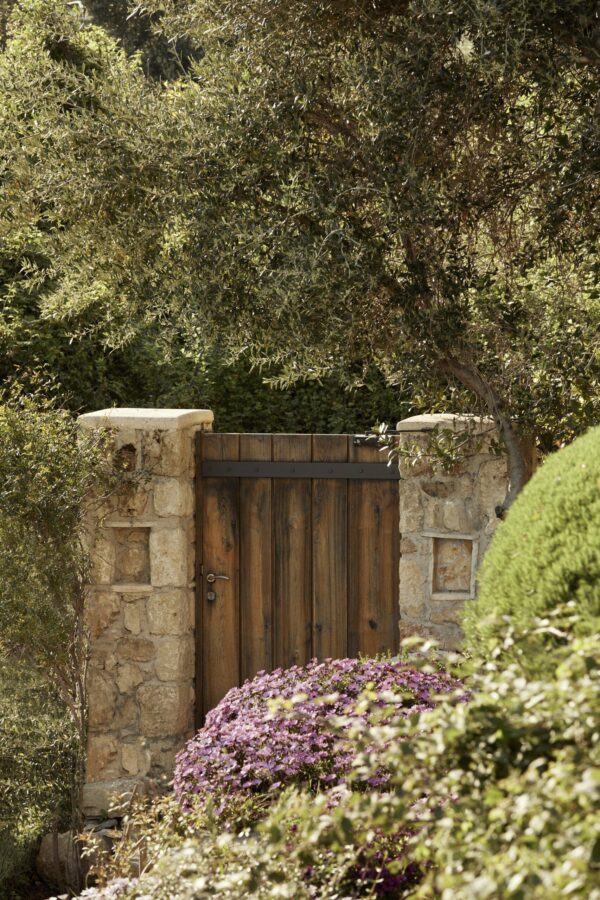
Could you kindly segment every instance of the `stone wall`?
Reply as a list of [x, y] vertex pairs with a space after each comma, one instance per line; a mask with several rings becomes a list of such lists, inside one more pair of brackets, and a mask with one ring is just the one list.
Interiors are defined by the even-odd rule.
[[197, 430], [211, 430], [213, 415], [207, 410], [109, 409], [79, 417], [84, 428], [110, 428], [113, 432], [113, 455], [115, 466], [129, 474], [131, 482], [107, 503], [90, 502], [88, 526], [94, 564], [87, 605], [87, 622], [91, 637], [91, 654], [88, 673], [89, 721], [86, 782], [83, 797], [85, 815], [96, 816], [109, 809], [112, 797], [150, 779], [155, 781], [172, 775], [175, 754], [193, 730], [194, 628], [194, 435]]
[[470, 446], [461, 461], [446, 472], [429, 454], [401, 457], [400, 522], [400, 626], [401, 638], [416, 634], [435, 639], [443, 649], [452, 649], [458, 646], [462, 636], [458, 618], [466, 600], [474, 597], [476, 570], [499, 522], [494, 509], [504, 500], [508, 482], [506, 457], [490, 454], [491, 441], [497, 436], [492, 420], [442, 414], [411, 417], [398, 423], [400, 447], [426, 449], [432, 429], [447, 430], [460, 435], [468, 432]]

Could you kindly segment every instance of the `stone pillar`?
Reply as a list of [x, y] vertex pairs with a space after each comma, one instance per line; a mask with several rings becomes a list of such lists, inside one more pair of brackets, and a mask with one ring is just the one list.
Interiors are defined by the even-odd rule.
[[90, 429], [111, 429], [114, 466], [131, 474], [131, 483], [103, 505], [91, 503], [88, 518], [93, 568], [86, 613], [91, 639], [91, 652], [88, 674], [89, 724], [84, 813], [94, 817], [109, 809], [112, 796], [129, 791], [134, 785], [171, 776], [175, 755], [194, 728], [194, 433], [212, 428], [213, 413], [208, 410], [161, 409], [109, 409], [80, 416], [80, 426]]
[[475, 595], [477, 567], [499, 522], [494, 509], [504, 500], [508, 482], [506, 457], [490, 453], [491, 441], [498, 437], [493, 421], [474, 417], [441, 414], [410, 417], [398, 423], [400, 446], [425, 449], [431, 436], [426, 433], [436, 428], [471, 435], [470, 446], [461, 460], [447, 472], [427, 455], [401, 458], [400, 509], [400, 638], [416, 634], [435, 639], [443, 649], [458, 648], [462, 637], [459, 621], [463, 604]]

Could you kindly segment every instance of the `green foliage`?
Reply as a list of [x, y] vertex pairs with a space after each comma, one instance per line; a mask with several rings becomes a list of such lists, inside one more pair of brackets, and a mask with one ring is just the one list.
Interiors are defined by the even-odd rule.
[[[250, 427], [236, 423], [245, 378], [261, 419], [251, 429], [291, 428], [351, 427], [340, 407], [352, 402], [354, 428], [365, 427], [359, 404], [367, 404], [369, 423], [389, 417], [386, 395], [370, 408], [378, 389], [339, 399], [331, 418], [324, 409], [340, 384], [386, 379], [418, 409], [490, 410], [539, 435], [545, 449], [584, 430], [598, 413], [598, 263], [592, 250], [597, 229], [597, 69], [589, 63], [596, 27], [589, 2], [571, 2], [556, 19], [554, 2], [498, 4], [413, 0], [409, 14], [388, 4], [238, 1], [221, 5], [204, 0], [153, 3], [154, 27], [175, 40], [184, 34], [199, 52], [180, 79], [157, 83], [75, 4], [26, 0], [14, 14], [0, 62], [0, 298], [0, 339], [6, 380], [38, 368], [51, 373], [72, 394], [74, 407], [211, 395], [222, 404], [224, 427]], [[271, 395], [243, 363], [230, 375], [214, 362], [239, 356], [269, 365], [266, 374], [287, 383], [329, 377], [323, 390], [301, 386], [296, 394]], [[137, 15], [124, 25], [124, 3], [97, 1], [92, 12], [132, 47], [124, 30], [142, 27]]]
[[2, 699], [0, 776], [1, 781], [0, 813], [7, 827], [2, 826], [2, 843], [14, 846], [13, 871], [7, 862], [6, 879], [27, 863], [32, 844], [49, 826], [64, 824], [65, 806], [69, 809], [72, 828], [80, 825], [80, 790], [82, 782], [86, 716], [85, 678], [87, 647], [83, 618], [88, 559], [82, 540], [84, 502], [95, 488], [97, 496], [105, 454], [105, 438], [79, 433], [75, 421], [66, 413], [21, 392], [1, 398], [0, 410], [0, 647]]
[[71, 791], [76, 768], [77, 748], [76, 734], [64, 704], [44, 679], [22, 657], [7, 654], [0, 656], [0, 895], [10, 898], [30, 871], [37, 842], [46, 832], [69, 826], [71, 810]]
[[103, 462], [103, 442], [101, 438], [80, 433], [73, 419], [65, 411], [55, 410], [48, 404], [42, 407], [26, 395], [17, 395], [0, 406], [0, 592], [0, 642], [5, 649], [26, 651], [31, 662], [54, 672], [63, 680], [70, 665], [87, 563], [85, 551], [81, 543], [81, 526], [85, 500], [94, 485]]
[[[449, 696], [434, 709], [407, 720], [400, 717], [388, 725], [340, 720], [339, 727], [357, 743], [356, 777], [361, 784], [383, 766], [392, 773], [391, 781], [377, 791], [336, 790], [335, 803], [327, 792], [316, 796], [296, 790], [285, 793], [255, 832], [236, 835], [234, 830], [222, 833], [204, 819], [200, 834], [185, 833], [178, 848], [169, 840], [153, 847], [154, 866], [135, 885], [126, 880], [98, 892], [97, 900], [114, 897], [194, 900], [206, 897], [309, 898], [344, 898], [384, 895], [385, 879], [405, 866], [406, 858], [420, 860], [425, 878], [419, 883], [406, 883], [390, 897], [538, 900], [565, 896], [598, 900], [600, 824], [600, 635], [576, 636], [577, 618], [571, 608], [558, 611], [552, 622], [534, 621], [524, 630], [507, 627], [491, 656], [468, 663], [470, 702]], [[540, 633], [554, 635], [560, 630], [563, 642], [555, 649], [553, 670], [536, 678], [511, 654], [515, 643], [537, 642]], [[360, 874], [364, 865], [382, 875], [377, 894]]]
[[597, 631], [600, 620], [600, 428], [594, 428], [571, 444], [548, 458], [523, 491], [503, 524], [499, 528], [481, 566], [478, 597], [466, 606], [464, 618], [466, 645], [472, 649], [484, 648], [487, 638], [492, 639], [505, 628], [500, 616], [508, 615], [522, 625], [532, 616], [545, 616], [561, 604], [574, 600], [581, 618], [580, 627], [587, 632]]

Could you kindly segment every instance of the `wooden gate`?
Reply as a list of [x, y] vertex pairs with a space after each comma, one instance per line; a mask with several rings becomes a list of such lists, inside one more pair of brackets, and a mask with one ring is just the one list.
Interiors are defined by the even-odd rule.
[[389, 466], [378, 448], [350, 435], [198, 434], [197, 441], [196, 655], [197, 713], [198, 722], [233, 687], [262, 670], [305, 663], [312, 658], [342, 657], [398, 650], [399, 499], [397, 466]]

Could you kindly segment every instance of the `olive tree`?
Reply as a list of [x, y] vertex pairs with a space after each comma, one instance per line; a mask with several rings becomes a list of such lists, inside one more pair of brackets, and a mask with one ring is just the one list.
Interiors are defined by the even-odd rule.
[[377, 366], [391, 383], [410, 392], [414, 408], [485, 412], [495, 419], [507, 450], [511, 475], [508, 507], [528, 476], [521, 436], [533, 432], [545, 450], [579, 433], [597, 416], [599, 392], [597, 218], [598, 203], [597, 20], [594, 2], [477, 2], [363, 0], [231, 0], [184, 0], [147, 3], [156, 27], [195, 46], [195, 59], [179, 79], [162, 85], [145, 78], [142, 68], [74, 6], [26, 0], [12, 18], [6, 49], [0, 59], [0, 148], [5, 176], [0, 190], [0, 224], [10, 239], [6, 265], [10, 297], [36, 295], [44, 318], [64, 323], [74, 334], [101, 333], [108, 346], [119, 346], [151, 323], [177, 335], [192, 358], [217, 345], [230, 357], [247, 353], [257, 365], [277, 365], [282, 384], [336, 373], [354, 384], [368, 367]]

